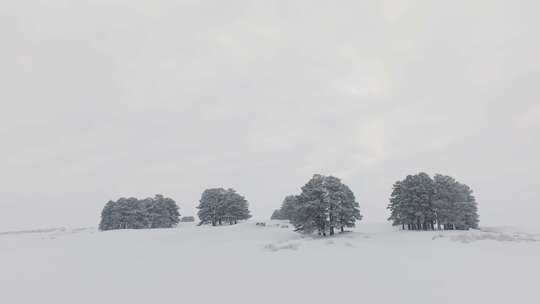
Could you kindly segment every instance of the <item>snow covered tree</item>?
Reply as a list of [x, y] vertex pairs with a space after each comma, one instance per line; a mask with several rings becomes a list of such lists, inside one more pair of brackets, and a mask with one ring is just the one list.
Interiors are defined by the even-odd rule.
[[475, 198], [472, 194], [473, 192], [471, 188], [467, 185], [456, 182], [455, 187], [456, 196], [455, 199], [455, 212], [454, 225], [455, 229], [467, 230], [471, 228], [476, 229], [478, 228], [479, 220], [477, 205]]
[[435, 192], [435, 198], [434, 203], [437, 216], [438, 227], [442, 227], [445, 229], [461, 229], [478, 228], [478, 221], [477, 205], [475, 199], [469, 186], [460, 183], [451, 177], [438, 174], [434, 176]]
[[225, 201], [224, 206], [224, 212], [223, 219], [232, 224], [236, 224], [240, 220], [246, 220], [251, 217], [248, 206], [248, 203], [243, 196], [239, 195], [234, 189], [228, 189], [225, 195], [224, 200]]
[[222, 212], [220, 207], [221, 199], [225, 191], [223, 188], [215, 188], [213, 189], [208, 189], [204, 191], [201, 197], [199, 206], [197, 207], [199, 210], [197, 214], [200, 220], [200, 224], [204, 224], [211, 223], [213, 227], [217, 224]]
[[342, 199], [337, 213], [339, 227], [342, 233], [345, 227], [350, 228], [355, 227], [355, 222], [360, 220], [363, 218], [360, 212], [359, 208], [359, 204], [356, 200], [354, 194], [347, 185], [341, 184], [340, 194], [341, 192], [343, 197]]
[[319, 175], [314, 175], [312, 179], [305, 185], [301, 188], [302, 192], [298, 197], [297, 206], [296, 210], [297, 210], [295, 217], [291, 221], [297, 231], [305, 233], [312, 233], [316, 230], [319, 235], [326, 235], [328, 212], [328, 207], [326, 203], [326, 190], [323, 185], [325, 176]]
[[199, 225], [211, 223], [214, 226], [223, 224], [223, 222], [227, 222], [230, 224], [235, 224], [240, 220], [245, 220], [251, 217], [248, 206], [248, 203], [243, 196], [239, 195], [234, 189], [212, 188], [214, 189], [208, 189], [203, 192], [198, 209], [198, 215], [201, 221]]
[[458, 184], [453, 177], [437, 174], [434, 177], [434, 196], [433, 201], [437, 224], [438, 229], [444, 228], [445, 229], [454, 229], [454, 225], [457, 215], [457, 208], [456, 204], [459, 199], [457, 191], [458, 189]]
[[291, 223], [295, 226], [296, 231], [304, 233], [312, 233], [316, 231], [322, 236], [333, 235], [338, 228], [343, 231], [345, 227], [354, 227], [356, 221], [362, 218], [359, 211], [359, 207], [351, 190], [337, 178], [332, 176], [314, 175], [312, 179], [302, 188], [302, 193], [290, 202], [294, 204], [294, 215], [291, 219]]
[[294, 216], [297, 200], [297, 196], [293, 195], [290, 195], [286, 197], [282, 203], [281, 208], [274, 211], [272, 215], [271, 219], [280, 220], [291, 220]]
[[395, 225], [401, 225], [402, 229], [417, 230], [434, 230], [436, 223], [437, 229], [461, 229], [478, 228], [478, 223], [477, 204], [470, 188], [466, 185], [459, 183], [453, 177], [437, 174], [433, 179], [424, 173], [418, 173], [420, 174], [407, 176], [403, 181], [399, 181], [394, 184], [388, 207], [391, 213], [389, 219]]
[[404, 229], [406, 224], [409, 230], [423, 230], [434, 229], [435, 214], [432, 203], [434, 193], [433, 180], [425, 173], [420, 173], [415, 175], [408, 175], [403, 181], [399, 181], [394, 184], [388, 208], [392, 212], [389, 220], [393, 221], [393, 225], [401, 225]]
[[281, 211], [281, 209], [276, 209], [272, 214], [270, 219], [273, 220], [286, 220], [286, 219]]
[[147, 199], [143, 201], [144, 207], [150, 218], [150, 224], [151, 228], [163, 228], [172, 227], [176, 226], [179, 222], [180, 216], [179, 209], [174, 200], [165, 197], [161, 195], [156, 195], [153, 199], [151, 198]]
[[106, 230], [119, 229], [117, 228], [116, 228], [119, 222], [121, 217], [120, 213], [116, 210], [116, 207], [117, 203], [113, 201], [109, 201], [105, 206], [102, 211], [101, 216], [101, 220], [99, 225], [99, 229], [102, 230]]
[[407, 213], [405, 209], [405, 204], [403, 203], [404, 197], [404, 189], [401, 184], [401, 180], [394, 183], [393, 188], [390, 199], [390, 203], [387, 208], [390, 210], [390, 216], [388, 220], [390, 220], [394, 226], [402, 225], [402, 229], [405, 229], [405, 225], [409, 222]]
[[121, 198], [116, 201], [109, 201], [105, 206], [102, 212], [101, 221], [99, 225], [99, 230], [128, 229], [163, 228], [175, 227], [178, 224], [180, 215], [178, 211], [179, 209], [175, 201], [161, 195], [157, 195], [153, 198], [148, 198], [141, 200], [134, 198]]
[[99, 226], [100, 230], [129, 229], [139, 229], [144, 228], [148, 225], [148, 221], [142, 216], [142, 211], [139, 202], [136, 198], [121, 198], [116, 201], [109, 201], [105, 206], [102, 212], [102, 218]]

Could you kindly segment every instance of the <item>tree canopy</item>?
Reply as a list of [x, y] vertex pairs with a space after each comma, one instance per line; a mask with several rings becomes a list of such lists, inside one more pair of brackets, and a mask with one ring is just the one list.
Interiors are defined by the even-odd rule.
[[404, 180], [396, 182], [393, 187], [388, 208], [391, 212], [389, 219], [395, 225], [401, 225], [403, 229], [420, 230], [445, 229], [461, 229], [478, 228], [479, 220], [476, 201], [469, 186], [459, 183], [452, 177], [439, 174], [435, 175], [433, 179], [426, 173], [422, 172], [414, 175], [408, 175]]
[[343, 233], [345, 227], [354, 227], [356, 221], [362, 219], [359, 208], [359, 205], [353, 193], [348, 186], [342, 183], [340, 179], [332, 176], [325, 176], [317, 174], [305, 185], [301, 189], [301, 194], [293, 196], [288, 196], [283, 203], [281, 210], [296, 228], [296, 231], [304, 233], [311, 233], [316, 232], [320, 235], [324, 236], [334, 234], [336, 229], [340, 229]]
[[198, 216], [200, 220], [200, 225], [204, 224], [221, 225], [224, 223], [235, 224], [240, 220], [245, 220], [251, 217], [247, 200], [233, 189], [215, 188], [204, 190], [201, 197], [199, 207]]
[[116, 201], [109, 201], [105, 206], [102, 212], [99, 230], [129, 229], [164, 228], [174, 227], [178, 224], [180, 215], [179, 208], [174, 200], [159, 194], [152, 198], [141, 199], [133, 198], [121, 198]]

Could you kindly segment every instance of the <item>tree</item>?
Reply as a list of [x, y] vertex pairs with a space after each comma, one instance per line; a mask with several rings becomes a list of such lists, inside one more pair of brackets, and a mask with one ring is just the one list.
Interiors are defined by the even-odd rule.
[[212, 223], [212, 226], [216, 226], [217, 221], [219, 217], [219, 210], [218, 205], [222, 194], [225, 190], [221, 188], [217, 188], [213, 189], [208, 189], [204, 191], [201, 197], [199, 206], [197, 207], [199, 210], [197, 214], [200, 220], [200, 224]]
[[440, 230], [441, 226], [445, 229], [454, 229], [453, 225], [455, 224], [457, 213], [456, 215], [457, 208], [456, 204], [458, 200], [458, 189], [456, 180], [452, 177], [438, 174], [434, 175], [434, 193], [435, 191], [433, 202], [436, 213], [437, 226]]
[[162, 228], [169, 228], [178, 225], [180, 215], [178, 211], [179, 209], [175, 201], [161, 195], [157, 195], [153, 198], [148, 198], [141, 200], [134, 198], [121, 198], [116, 201], [109, 201], [105, 206], [102, 212], [99, 230], [129, 229]]
[[175, 226], [179, 223], [180, 219], [179, 209], [174, 200], [165, 197], [161, 195], [157, 195], [152, 199], [150, 198], [143, 201], [144, 207], [149, 215], [151, 228], [156, 228], [171, 227]]
[[101, 221], [99, 225], [99, 229], [102, 230], [108, 230], [115, 229], [115, 225], [120, 221], [120, 214], [116, 211], [116, 207], [115, 209], [117, 203], [113, 201], [109, 201], [105, 206], [102, 211], [101, 216]]
[[456, 217], [456, 223], [457, 229], [468, 229], [470, 228], [477, 229], [479, 224], [479, 218], [477, 204], [475, 198], [472, 194], [473, 192], [471, 188], [465, 184], [457, 183], [457, 189], [456, 210], [457, 208]]
[[305, 233], [312, 233], [317, 230], [319, 235], [326, 235], [327, 213], [328, 209], [324, 200], [326, 192], [323, 186], [323, 182], [324, 176], [320, 175], [314, 175], [312, 179], [307, 184], [302, 187], [302, 193], [298, 196], [296, 217], [292, 219], [292, 223], [295, 227], [297, 231]]
[[437, 174], [433, 179], [424, 173], [420, 173], [415, 175], [408, 175], [404, 180], [396, 182], [393, 187], [388, 208], [390, 212], [389, 220], [395, 225], [401, 225], [402, 229], [417, 230], [434, 230], [436, 223], [437, 229], [461, 229], [478, 228], [478, 223], [477, 204], [470, 188], [466, 185], [459, 183], [453, 177]]
[[286, 219], [281, 211], [281, 209], [278, 209], [274, 210], [274, 211], [271, 216], [271, 220], [284, 220]]
[[293, 219], [295, 215], [298, 200], [298, 196], [294, 195], [290, 195], [286, 197], [282, 203], [281, 210], [282, 215], [284, 219], [289, 220]]
[[394, 183], [393, 188], [390, 199], [390, 203], [387, 208], [390, 210], [391, 214], [388, 220], [390, 220], [394, 226], [402, 225], [402, 229], [405, 229], [405, 224], [410, 230], [410, 223], [412, 220], [410, 214], [406, 211], [406, 207], [404, 202], [405, 194], [405, 188], [400, 180]]
[[298, 200], [297, 196], [293, 195], [290, 195], [286, 197], [282, 203], [281, 208], [274, 211], [271, 217], [271, 219], [276, 220], [291, 220], [294, 216], [296, 205], [296, 204]]
[[314, 175], [312, 179], [302, 188], [302, 193], [289, 201], [290, 203], [294, 204], [294, 216], [290, 219], [298, 232], [307, 233], [312, 233], [317, 231], [319, 235], [326, 236], [327, 234], [334, 235], [336, 227], [344, 231], [344, 227], [354, 227], [356, 221], [362, 218], [360, 214], [359, 207], [351, 190], [337, 178], [332, 176]]
[[355, 222], [360, 220], [363, 218], [360, 212], [359, 208], [359, 204], [356, 200], [354, 194], [347, 185], [341, 184], [341, 192], [343, 196], [342, 203], [340, 204], [340, 208], [338, 212], [338, 223], [342, 233], [345, 227], [350, 228], [355, 227]]
[[225, 222], [231, 224], [235, 224], [240, 220], [245, 220], [251, 217], [248, 204], [244, 197], [240, 195], [233, 189], [214, 188], [205, 190], [202, 195], [200, 200], [198, 215], [201, 221], [199, 225], [212, 223], [212, 226], [221, 225]]
[[432, 203], [434, 194], [433, 181], [426, 173], [421, 173], [414, 175], [408, 175], [403, 181], [399, 181], [394, 184], [388, 208], [392, 212], [389, 220], [393, 221], [393, 225], [402, 225], [403, 229], [407, 225], [408, 229], [417, 230], [422, 230], [433, 229], [435, 217]]
[[240, 220], [246, 220], [251, 217], [248, 206], [248, 203], [243, 196], [239, 195], [235, 190], [231, 189], [226, 191], [224, 199], [224, 213], [223, 218], [231, 224], [236, 224]]

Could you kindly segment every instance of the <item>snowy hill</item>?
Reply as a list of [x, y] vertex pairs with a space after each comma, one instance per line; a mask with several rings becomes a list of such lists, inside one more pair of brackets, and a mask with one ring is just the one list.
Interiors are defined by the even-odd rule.
[[408, 232], [396, 230], [387, 224], [361, 224], [355, 231], [330, 238], [305, 237], [294, 232], [282, 222], [271, 222], [265, 227], [256, 226], [254, 221], [233, 226], [218, 227], [198, 226], [184, 222], [178, 229], [148, 230], [132, 230], [100, 232], [93, 228], [32, 230], [0, 234], [0, 297], [3, 303], [146, 303], [333, 303], [337, 302], [350, 303], [537, 303], [537, 275], [540, 271], [540, 235], [520, 232], [509, 228], [493, 228], [480, 231]]

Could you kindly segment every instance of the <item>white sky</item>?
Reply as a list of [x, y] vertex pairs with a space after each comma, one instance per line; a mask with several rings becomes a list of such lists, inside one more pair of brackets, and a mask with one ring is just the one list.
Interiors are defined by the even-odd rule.
[[146, 197], [161, 193], [178, 201], [183, 215], [194, 215], [197, 201], [205, 187], [234, 187], [249, 200], [254, 217], [267, 218], [287, 194], [295, 194], [314, 173], [331, 174], [343, 179], [355, 192], [366, 221], [384, 221], [387, 217], [386, 206], [393, 182], [417, 171], [448, 174], [474, 188], [480, 207], [481, 225], [532, 223], [540, 209], [540, 1], [306, 1], [52, 0], [3, 0], [0, 11], [0, 230], [56, 226], [96, 226], [103, 206], [108, 200], [126, 196]]

